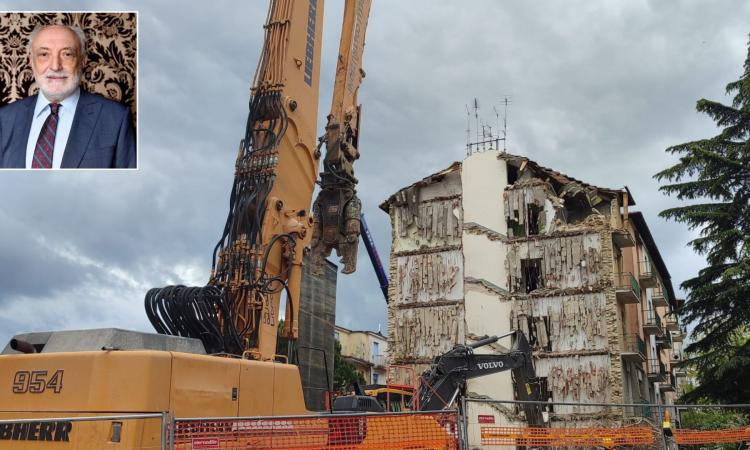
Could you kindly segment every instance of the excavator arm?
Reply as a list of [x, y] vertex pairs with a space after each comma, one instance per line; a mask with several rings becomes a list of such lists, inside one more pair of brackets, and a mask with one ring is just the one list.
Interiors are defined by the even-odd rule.
[[208, 285], [202, 288], [175, 286], [150, 290], [146, 297], [146, 310], [153, 325], [159, 332], [200, 338], [210, 353], [246, 354], [256, 359], [273, 361], [276, 350], [279, 303], [282, 292], [286, 292], [286, 337], [296, 339], [303, 255], [312, 237], [313, 220], [310, 207], [318, 169], [316, 138], [323, 8], [324, 0], [271, 0], [265, 25], [264, 45], [252, 84], [246, 128], [239, 145], [227, 219], [222, 235], [214, 250], [212, 269]]
[[357, 254], [360, 231], [360, 219], [361, 203], [356, 194], [357, 180], [354, 175], [353, 164], [359, 157], [359, 138], [361, 107], [357, 102], [358, 90], [364, 76], [362, 68], [362, 57], [371, 0], [346, 0], [331, 110], [327, 118], [326, 132], [319, 140], [327, 147], [320, 179], [321, 190], [314, 204], [314, 223], [312, 243], [312, 270], [318, 274], [331, 252], [335, 248], [343, 264], [342, 273], [351, 273], [356, 270]]
[[[458, 396], [463, 394], [467, 380], [509, 370], [512, 370], [516, 400], [537, 401], [541, 399], [540, 388], [534, 369], [531, 349], [525, 336], [521, 331], [511, 333], [515, 338], [510, 352], [499, 354], [474, 354], [475, 349], [498, 341], [501, 337], [491, 337], [469, 345], [458, 345], [448, 352], [435, 358], [431, 368], [422, 375], [418, 396], [420, 410], [439, 410], [451, 407]], [[527, 422], [530, 426], [544, 426], [540, 405], [524, 404], [523, 408]]]
[[[352, 162], [360, 156], [358, 148], [361, 108], [357, 103], [357, 93], [364, 75], [361, 64], [371, 0], [346, 0], [332, 106], [324, 136], [316, 143], [323, 0], [270, 0], [262, 52], [252, 84], [246, 128], [239, 145], [226, 225], [213, 253], [212, 270], [207, 286], [194, 288], [171, 286], [150, 290], [145, 299], [147, 315], [158, 333], [200, 338], [209, 353], [241, 354], [260, 360], [275, 360], [281, 294], [286, 293], [284, 336], [290, 340], [296, 340], [303, 257], [311, 246], [313, 271], [320, 270], [331, 250], [336, 248], [343, 261], [345, 274], [355, 271], [360, 227], [360, 202], [356, 195]], [[314, 205], [314, 215], [310, 209], [323, 142], [326, 150], [320, 184], [321, 193]]]

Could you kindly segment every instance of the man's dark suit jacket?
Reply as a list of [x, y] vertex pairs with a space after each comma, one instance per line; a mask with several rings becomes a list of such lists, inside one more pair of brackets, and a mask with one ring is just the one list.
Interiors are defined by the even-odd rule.
[[[136, 154], [135, 133], [132, 126], [129, 108], [121, 104], [98, 95], [86, 92], [82, 88], [61, 164], [61, 168], [136, 168]], [[25, 168], [26, 160], [26, 151], [37, 95], [25, 98], [0, 108], [0, 168]]]

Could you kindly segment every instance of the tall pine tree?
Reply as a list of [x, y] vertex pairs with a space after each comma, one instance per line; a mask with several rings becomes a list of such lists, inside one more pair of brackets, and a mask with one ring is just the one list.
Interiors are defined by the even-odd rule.
[[706, 400], [735, 403], [750, 403], [750, 287], [750, 141], [750, 43], [741, 79], [727, 84], [726, 93], [734, 96], [731, 106], [704, 99], [697, 101], [697, 110], [710, 116], [721, 130], [718, 136], [669, 147], [666, 151], [679, 156], [679, 162], [655, 175], [655, 179], [667, 182], [659, 190], [688, 204], [662, 211], [660, 216], [687, 224], [689, 228], [701, 230], [699, 237], [689, 242], [693, 249], [706, 257], [707, 265], [680, 286], [687, 292], [687, 300], [680, 313], [681, 319], [694, 325], [690, 343], [686, 349], [698, 374], [699, 387], [682, 397], [687, 401]]

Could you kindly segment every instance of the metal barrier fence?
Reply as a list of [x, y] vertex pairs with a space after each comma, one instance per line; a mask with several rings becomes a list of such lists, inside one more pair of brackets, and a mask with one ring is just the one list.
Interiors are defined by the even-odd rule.
[[[6, 419], [0, 420], [0, 449], [14, 449], [24, 445], [27, 449], [38, 445], [47, 446], [56, 443], [72, 448], [102, 448], [106, 445], [122, 444], [123, 448], [154, 449], [166, 450], [170, 418], [167, 413], [152, 413], [150, 414], [132, 414], [85, 416], [37, 417]], [[135, 420], [150, 420], [160, 420], [158, 426], [154, 426], [150, 439], [142, 429], [152, 424], [140, 424], [141, 432], [126, 433], [128, 424]], [[83, 423], [88, 424], [81, 429]]]
[[[0, 449], [34, 448], [34, 441], [57, 442], [65, 447], [98, 448], [120, 442], [123, 448], [172, 450], [229, 449], [423, 449], [457, 449], [580, 448], [650, 448], [691, 450], [710, 449], [733, 450], [750, 444], [750, 405], [671, 405], [501, 401], [482, 399], [466, 399], [461, 402], [462, 416], [456, 411], [350, 414], [272, 417], [172, 418], [167, 413], [10, 419], [0, 420]], [[522, 404], [542, 404], [549, 427], [523, 427]], [[670, 417], [668, 434], [662, 428], [666, 411]], [[653, 413], [635, 417], [631, 412], [641, 410]]]
[[[713, 449], [732, 450], [739, 448], [744, 444], [750, 446], [750, 405], [670, 405], [642, 403], [624, 404], [596, 403], [501, 401], [486, 399], [466, 399], [462, 406], [464, 413], [461, 418], [465, 422], [466, 436], [465, 441], [468, 448], [508, 449], [538, 447], [568, 448], [572, 447], [627, 448], [649, 448], [696, 450], [709, 448]], [[522, 405], [537, 404], [543, 408], [548, 427], [525, 427]], [[663, 427], [666, 422], [668, 426], [666, 433]]]
[[519, 427], [481, 427], [481, 444], [487, 446], [552, 447], [598, 447], [611, 448], [618, 446], [654, 445], [656, 441], [653, 428], [647, 427], [635, 427], [615, 429], [609, 428], [541, 428]]
[[376, 414], [347, 414], [275, 417], [217, 418], [199, 418], [175, 419], [170, 430], [171, 449], [337, 449], [349, 448], [379, 450], [414, 449], [459, 450], [458, 415], [456, 411]]

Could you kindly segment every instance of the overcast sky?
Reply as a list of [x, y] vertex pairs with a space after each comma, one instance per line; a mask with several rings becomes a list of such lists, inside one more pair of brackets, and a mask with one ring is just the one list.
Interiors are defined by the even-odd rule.
[[[658, 219], [657, 213], [677, 202], [658, 193], [652, 175], [675, 160], [663, 151], [670, 145], [715, 134], [712, 120], [695, 112], [695, 101], [702, 97], [728, 102], [723, 87], [741, 75], [750, 29], [750, 1], [503, 1], [373, 0], [364, 58], [366, 77], [360, 91], [363, 114], [359, 160], [356, 167], [363, 207], [385, 264], [390, 251], [390, 220], [377, 206], [393, 192], [465, 156], [466, 105], [478, 97], [485, 121], [496, 122], [491, 108], [509, 95], [508, 150], [598, 186], [616, 188], [628, 185], [646, 219], [676, 286], [702, 268], [702, 260], [684, 245], [693, 235], [683, 225]], [[109, 327], [152, 331], [142, 307], [147, 289], [172, 284], [204, 285], [208, 277], [212, 252], [226, 217], [236, 151], [246, 120], [249, 84], [259, 56], [267, 1], [0, 1], [0, 10], [139, 10], [139, 84], [140, 170], [136, 172], [0, 172], [0, 341], [22, 331]], [[339, 275], [337, 324], [353, 329], [386, 329], [386, 306], [362, 244], [357, 274]], [[318, 133], [328, 112], [343, 8], [340, 0], [326, 2]]]

